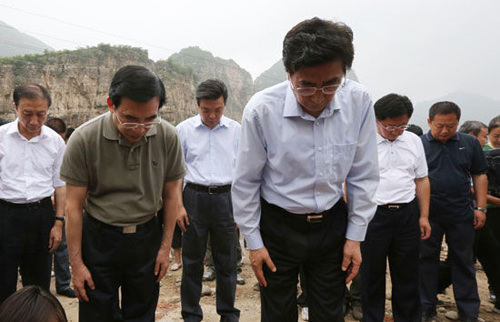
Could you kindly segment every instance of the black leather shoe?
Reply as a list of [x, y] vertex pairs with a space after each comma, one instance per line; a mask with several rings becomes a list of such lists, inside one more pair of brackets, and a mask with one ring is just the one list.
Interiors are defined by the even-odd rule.
[[214, 271], [209, 269], [204, 274], [202, 278], [203, 281], [211, 281], [215, 280], [216, 276], [215, 272]]
[[76, 298], [76, 294], [74, 290], [72, 288], [68, 288], [58, 292], [57, 293], [57, 294], [71, 298]]

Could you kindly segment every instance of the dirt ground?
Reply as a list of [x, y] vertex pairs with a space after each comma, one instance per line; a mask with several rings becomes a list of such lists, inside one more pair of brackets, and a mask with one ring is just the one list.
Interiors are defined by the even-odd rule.
[[[156, 313], [156, 320], [161, 322], [182, 321], [180, 303], [180, 282], [182, 269], [174, 272], [169, 271], [162, 281], [162, 285], [160, 291], [160, 297]], [[246, 279], [246, 285], [238, 285], [236, 291], [236, 306], [241, 312], [240, 321], [245, 322], [251, 322], [260, 321], [260, 303], [259, 292], [253, 289], [256, 280], [250, 266], [247, 261], [243, 266], [242, 276]], [[487, 301], [488, 291], [488, 287], [486, 277], [482, 270], [478, 265], [477, 276], [478, 285], [481, 301], [480, 314], [480, 318], [487, 322], [500, 321], [500, 314], [492, 313], [493, 304]], [[203, 284], [210, 287], [214, 291], [212, 295], [202, 297], [201, 302], [204, 314], [204, 321], [219, 321], [219, 317], [216, 312], [215, 303], [215, 282], [204, 282]], [[444, 316], [447, 311], [457, 310], [453, 298], [453, 292], [450, 286], [445, 295], [439, 295], [439, 298], [444, 302], [444, 306], [438, 308], [438, 315], [437, 317], [439, 321], [450, 321]], [[76, 299], [71, 299], [57, 295], [66, 311], [69, 321], [78, 321], [78, 304]], [[386, 321], [392, 321], [390, 300], [386, 300]], [[355, 321], [349, 313], [346, 317], [346, 322]], [[388, 276], [388, 293], [390, 293], [390, 280]], [[53, 281], [52, 290], [55, 295], [55, 287]], [[299, 313], [299, 321], [301, 321]]]

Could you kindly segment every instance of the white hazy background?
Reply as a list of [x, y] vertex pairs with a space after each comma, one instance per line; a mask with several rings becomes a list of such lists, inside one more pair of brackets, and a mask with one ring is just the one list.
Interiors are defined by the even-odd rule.
[[164, 59], [188, 46], [198, 46], [224, 59], [232, 59], [255, 78], [281, 58], [282, 41], [287, 31], [300, 21], [316, 16], [348, 24], [354, 32], [356, 54], [353, 67], [361, 83], [367, 86], [375, 99], [392, 92], [408, 95], [414, 101], [428, 100], [461, 90], [500, 100], [500, 1], [494, 0], [422, 0], [418, 1], [334, 0], [241, 1], [161, 0], [122, 1], [0, 0], [0, 20], [23, 32], [38, 38], [57, 50], [94, 46], [100, 43], [141, 47], [148, 50], [151, 60]]

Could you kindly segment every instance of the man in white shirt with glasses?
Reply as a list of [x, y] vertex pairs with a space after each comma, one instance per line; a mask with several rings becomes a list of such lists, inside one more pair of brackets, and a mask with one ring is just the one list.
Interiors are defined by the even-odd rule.
[[[307, 290], [310, 321], [343, 321], [342, 305], [344, 298], [345, 284], [357, 274], [361, 261], [360, 243], [364, 238], [368, 223], [375, 213], [376, 205], [373, 198], [378, 182], [378, 169], [374, 115], [370, 96], [360, 84], [345, 78], [347, 70], [351, 67], [354, 56], [352, 29], [343, 24], [314, 18], [300, 23], [288, 32], [283, 42], [283, 60], [289, 80], [255, 94], [245, 108], [232, 190], [235, 219], [246, 239], [254, 272], [260, 284], [262, 321], [297, 321], [296, 287], [299, 268], [303, 264]], [[347, 206], [343, 199], [343, 182], [346, 182]]]

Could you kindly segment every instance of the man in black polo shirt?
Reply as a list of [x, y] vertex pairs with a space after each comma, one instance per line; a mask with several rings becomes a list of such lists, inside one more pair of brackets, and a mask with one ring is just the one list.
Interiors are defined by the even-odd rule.
[[[440, 251], [444, 233], [448, 242], [454, 294], [461, 321], [477, 321], [480, 302], [477, 289], [473, 259], [474, 230], [483, 227], [486, 217], [486, 203], [487, 181], [486, 174], [487, 164], [479, 142], [476, 138], [456, 131], [460, 117], [460, 108], [453, 102], [437, 102], [430, 108], [428, 123], [431, 131], [421, 137], [425, 150], [431, 187], [431, 197], [429, 218], [432, 230], [432, 235], [428, 240], [422, 241], [421, 248], [420, 279], [420, 292], [423, 316], [423, 321], [428, 320], [436, 304], [437, 282]], [[470, 189], [471, 179], [475, 193], [474, 199], [477, 207], [473, 206]]]

